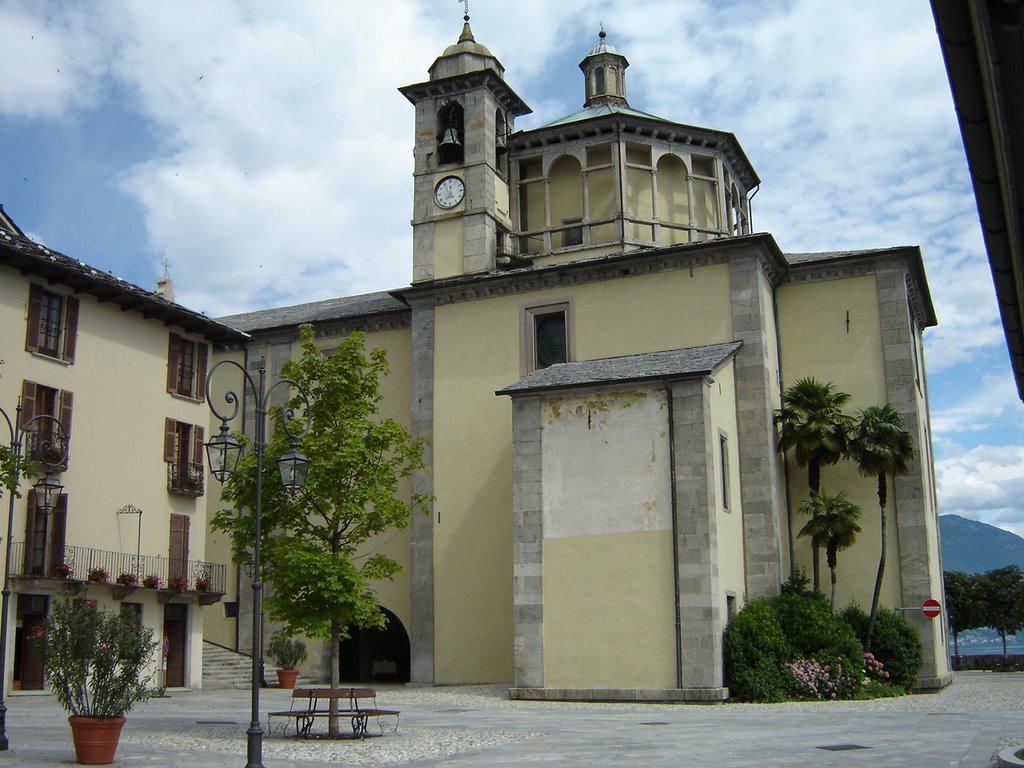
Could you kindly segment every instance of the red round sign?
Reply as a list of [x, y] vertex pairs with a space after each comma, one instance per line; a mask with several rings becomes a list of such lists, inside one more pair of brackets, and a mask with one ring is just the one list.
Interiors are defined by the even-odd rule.
[[925, 617], [932, 618], [939, 616], [941, 609], [940, 603], [937, 600], [929, 598], [923, 602], [921, 609]]

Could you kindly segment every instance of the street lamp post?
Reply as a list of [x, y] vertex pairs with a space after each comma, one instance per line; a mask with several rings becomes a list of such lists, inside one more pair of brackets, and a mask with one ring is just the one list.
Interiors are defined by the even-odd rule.
[[13, 422], [5, 410], [0, 407], [0, 413], [10, 433], [11, 473], [0, 480], [0, 489], [6, 489], [9, 499], [6, 532], [2, 600], [0, 604], [0, 751], [9, 749], [9, 741], [6, 730], [7, 651], [9, 638], [10, 582], [13, 523], [16, 493], [20, 481], [22, 449], [25, 435], [35, 431], [33, 426], [47, 422], [53, 425], [55, 432], [45, 432], [32, 453], [38, 456], [46, 474], [34, 486], [38, 496], [36, 507], [37, 513], [48, 515], [57, 504], [63, 487], [53, 475], [53, 469], [63, 465], [67, 455], [68, 437], [63, 425], [57, 418], [45, 414], [34, 416], [22, 424], [22, 406], [19, 398]]
[[[309, 407], [308, 397], [297, 383], [288, 379], [281, 379], [265, 390], [265, 361], [260, 362], [257, 382], [242, 365], [232, 360], [222, 360], [211, 369], [206, 379], [206, 398], [212, 413], [221, 420], [220, 432], [205, 445], [212, 475], [222, 483], [234, 472], [241, 455], [242, 445], [229, 432], [228, 423], [238, 416], [240, 405], [239, 394], [229, 390], [225, 395], [225, 401], [232, 410], [227, 416], [215, 408], [211, 390], [211, 382], [217, 369], [225, 365], [237, 367], [243, 376], [243, 395], [246, 383], [251, 388], [256, 404], [255, 434], [256, 468], [255, 500], [253, 514], [254, 529], [252, 590], [253, 594], [251, 704], [251, 721], [248, 731], [246, 768], [263, 768], [262, 755], [263, 730], [260, 724], [259, 705], [262, 654], [261, 629], [262, 591], [260, 554], [261, 550], [262, 470], [266, 438], [266, 418], [270, 396], [279, 385], [286, 385], [295, 388], [304, 400], [307, 412]], [[287, 491], [293, 494], [302, 488], [308, 464], [307, 458], [296, 450], [296, 441], [308, 432], [308, 423], [299, 434], [288, 429], [294, 415], [290, 408], [281, 411], [281, 424], [292, 443], [291, 449], [280, 457], [278, 465], [282, 483]]]

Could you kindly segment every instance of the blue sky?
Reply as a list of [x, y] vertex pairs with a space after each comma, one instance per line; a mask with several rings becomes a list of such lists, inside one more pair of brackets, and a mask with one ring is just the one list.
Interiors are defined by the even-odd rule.
[[[0, 89], [0, 203], [27, 233], [50, 247], [150, 289], [168, 264], [179, 302], [212, 316], [407, 285], [411, 274], [412, 109], [396, 88], [426, 79], [430, 63], [461, 31], [462, 2], [447, 0], [241, 2], [0, 0], [0, 29], [4, 29], [4, 87]], [[958, 128], [928, 3], [872, 0], [822, 5], [820, 0], [568, 0], [564, 2], [471, 0], [473, 32], [506, 66], [506, 80], [535, 111], [515, 126], [526, 129], [579, 109], [584, 98], [578, 63], [594, 44], [602, 21], [614, 46], [627, 57], [630, 106], [676, 121], [734, 132], [763, 181], [752, 205], [754, 229], [772, 233], [785, 252], [921, 245], [940, 325], [925, 335], [941, 511], [984, 520], [1024, 535], [1024, 410], [1014, 391]]]

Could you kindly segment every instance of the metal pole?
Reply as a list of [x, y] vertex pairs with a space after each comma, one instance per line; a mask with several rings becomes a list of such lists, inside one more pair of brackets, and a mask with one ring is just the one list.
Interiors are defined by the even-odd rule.
[[[19, 398], [15, 412], [14, 423], [1, 407], [0, 412], [7, 424], [11, 437], [11, 450], [13, 464], [12, 487], [7, 488], [9, 499], [6, 533], [2, 599], [0, 603], [0, 752], [10, 748], [6, 730], [7, 649], [9, 639], [10, 583], [13, 519], [14, 515], [16, 490], [20, 480], [23, 437], [35, 422], [52, 422], [56, 428], [55, 437], [48, 443], [40, 444], [43, 466], [49, 478], [52, 469], [62, 464], [67, 455], [68, 438], [63, 425], [56, 417], [46, 414], [35, 415], [22, 424], [22, 404]], [[47, 453], [52, 450], [58, 451], [55, 461], [51, 463]], [[42, 512], [45, 516], [50, 511], [44, 508]], [[44, 553], [47, 536], [44, 532]]]
[[259, 717], [260, 672], [262, 655], [261, 640], [261, 607], [262, 586], [260, 570], [261, 539], [262, 469], [264, 452], [266, 403], [264, 402], [265, 392], [265, 365], [261, 362], [259, 369], [258, 387], [256, 394], [256, 418], [255, 431], [256, 453], [256, 477], [254, 523], [253, 572], [252, 667], [251, 692], [251, 722], [248, 730], [247, 753], [248, 760], [246, 768], [263, 768], [262, 755], [262, 745], [263, 733]]
[[[0, 751], [9, 750], [9, 741], [6, 730], [7, 651], [9, 638], [10, 582], [10, 564], [12, 548], [11, 540], [15, 507], [15, 488], [7, 488], [9, 499], [5, 544], [5, 552], [2, 597], [2, 606], [0, 606]], [[12, 425], [6, 413], [1, 410], [11, 431], [11, 446], [16, 472], [21, 453], [20, 435], [16, 425], [20, 424], [22, 407], [19, 399], [15, 413], [15, 425]]]

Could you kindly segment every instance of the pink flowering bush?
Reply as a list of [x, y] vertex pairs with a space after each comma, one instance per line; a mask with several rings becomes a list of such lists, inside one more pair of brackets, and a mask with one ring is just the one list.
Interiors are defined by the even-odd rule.
[[848, 699], [857, 693], [859, 678], [850, 672], [840, 657], [829, 660], [805, 659], [783, 664], [784, 668], [792, 677], [791, 692], [795, 698], [823, 700]]
[[135, 619], [99, 609], [95, 600], [70, 598], [54, 602], [41, 632], [33, 633], [33, 640], [42, 645], [45, 673], [55, 698], [71, 715], [100, 718], [122, 717], [137, 702], [146, 699], [151, 694], [141, 675], [156, 646], [150, 629], [144, 627]]

